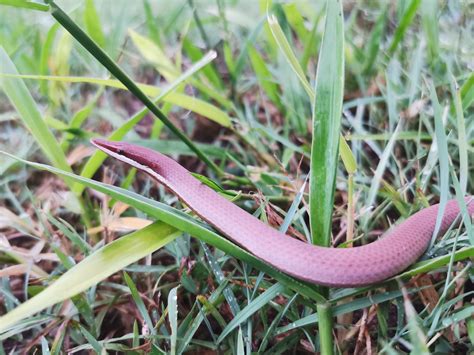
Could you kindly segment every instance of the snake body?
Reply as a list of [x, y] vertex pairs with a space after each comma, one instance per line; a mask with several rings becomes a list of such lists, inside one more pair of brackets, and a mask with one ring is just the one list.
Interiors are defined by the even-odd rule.
[[[363, 246], [351, 248], [328, 248], [315, 246], [290, 237], [270, 227], [223, 197], [191, 175], [191, 173], [172, 159], [153, 150], [123, 142], [112, 142], [95, 138], [92, 143], [106, 153], [145, 172], [164, 185], [175, 194], [199, 216], [223, 234], [262, 260], [282, 271], [299, 279], [326, 286], [351, 287], [373, 284], [398, 274], [418, 259], [425, 251], [430, 243], [435, 228], [439, 205], [435, 205], [421, 210], [391, 230], [383, 237], [372, 243]], [[446, 231], [461, 212], [456, 200], [447, 201], [439, 232]], [[474, 203], [468, 203], [468, 212], [474, 214]]]

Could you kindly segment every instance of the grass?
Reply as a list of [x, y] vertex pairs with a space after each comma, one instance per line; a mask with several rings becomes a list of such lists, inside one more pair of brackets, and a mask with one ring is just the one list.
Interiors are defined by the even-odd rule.
[[41, 351], [46, 354], [69, 352], [190, 353], [204, 350], [243, 354], [258, 353], [467, 353], [474, 350], [472, 265], [474, 238], [471, 219], [464, 215], [462, 224], [434, 241], [422, 259], [399, 276], [378, 285], [355, 289], [326, 289], [303, 283], [270, 267], [194, 218], [186, 207], [146, 177], [91, 150], [88, 138], [102, 136], [148, 146], [175, 157], [206, 183], [264, 221], [289, 234], [323, 245], [349, 247], [369, 242], [424, 206], [473, 193], [474, 177], [469, 164], [474, 152], [474, 77], [469, 68], [471, 49], [469, 8], [465, 2], [436, 3], [428, 0], [411, 0], [388, 5], [372, 2], [322, 2], [181, 1], [165, 5], [147, 0], [132, 4], [119, 1], [43, 2], [0, 0], [0, 150], [11, 153], [0, 157], [0, 354]]

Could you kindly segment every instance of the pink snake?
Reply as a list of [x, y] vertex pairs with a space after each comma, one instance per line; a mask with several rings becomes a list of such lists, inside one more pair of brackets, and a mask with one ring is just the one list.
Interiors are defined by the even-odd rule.
[[[434, 205], [418, 212], [391, 230], [382, 238], [367, 245], [351, 248], [328, 248], [315, 246], [290, 237], [272, 228], [229, 201], [192, 176], [190, 172], [170, 158], [150, 149], [122, 142], [112, 142], [95, 138], [92, 143], [106, 153], [147, 173], [174, 193], [199, 216], [223, 234], [262, 260], [282, 271], [299, 279], [326, 286], [351, 287], [368, 285], [382, 281], [399, 273], [417, 260], [425, 251], [430, 243], [437, 219], [438, 205]], [[439, 233], [445, 232], [456, 219], [460, 212], [457, 201], [453, 200], [447, 202]], [[470, 202], [468, 208], [469, 214], [474, 214], [474, 203]]]

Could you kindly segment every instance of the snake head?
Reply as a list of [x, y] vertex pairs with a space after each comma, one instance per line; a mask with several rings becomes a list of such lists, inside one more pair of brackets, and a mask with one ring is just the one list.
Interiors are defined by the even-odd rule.
[[95, 146], [101, 150], [106, 151], [112, 152], [121, 155], [125, 155], [126, 152], [128, 148], [126, 143], [120, 142], [109, 141], [104, 139], [96, 138], [92, 139], [91, 138], [91, 143]]
[[91, 140], [91, 143], [98, 148], [109, 155], [117, 159], [127, 163], [139, 169], [150, 168], [156, 172], [160, 171], [162, 166], [172, 164], [176, 164], [173, 160], [157, 152], [147, 148], [124, 142], [118, 142], [105, 140], [105, 139], [96, 138]]

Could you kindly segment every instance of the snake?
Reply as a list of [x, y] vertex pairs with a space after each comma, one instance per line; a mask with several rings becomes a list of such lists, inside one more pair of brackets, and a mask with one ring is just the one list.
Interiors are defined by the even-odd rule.
[[[318, 246], [289, 236], [273, 228], [219, 194], [196, 177], [172, 158], [148, 148], [125, 142], [118, 142], [95, 138], [90, 142], [107, 154], [146, 173], [163, 185], [173, 193], [199, 217], [225, 236], [245, 249], [261, 260], [279, 270], [298, 279], [314, 284], [331, 287], [361, 287], [381, 282], [400, 273], [416, 261], [424, 254], [431, 242], [435, 230], [444, 233], [457, 219], [461, 211], [458, 200], [447, 200], [438, 228], [436, 226], [440, 205], [436, 204], [420, 210], [399, 224], [391, 228], [380, 238], [373, 242], [360, 246], [340, 248]], [[472, 196], [466, 198], [467, 210], [470, 215], [474, 214], [474, 201]]]

